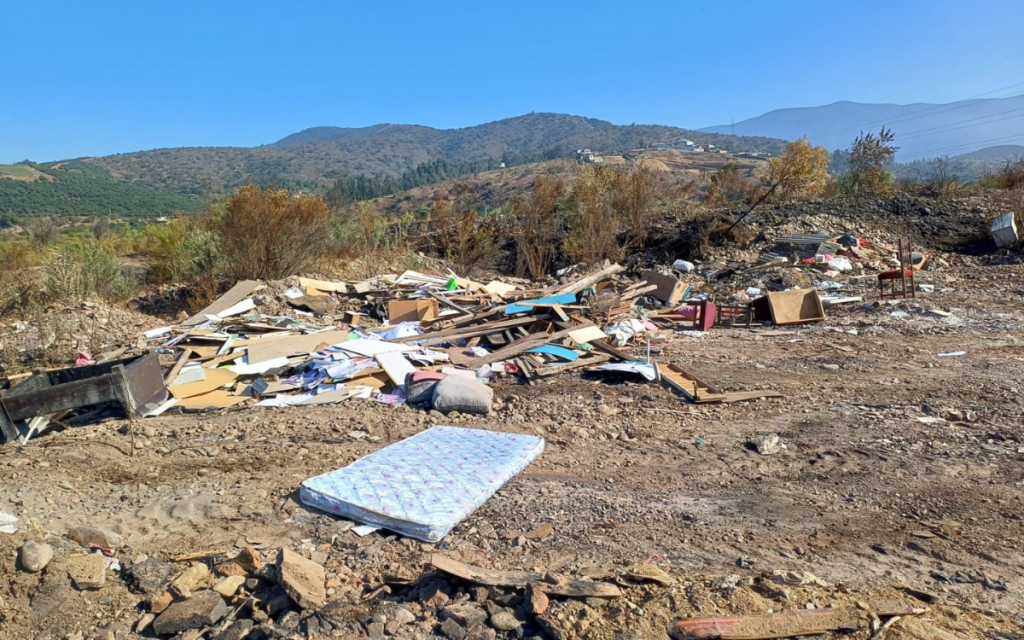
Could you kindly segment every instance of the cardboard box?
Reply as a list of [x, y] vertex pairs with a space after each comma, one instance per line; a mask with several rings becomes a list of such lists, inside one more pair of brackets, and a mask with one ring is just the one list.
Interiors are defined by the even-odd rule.
[[437, 300], [431, 299], [417, 299], [415, 300], [392, 300], [388, 302], [388, 312], [390, 324], [396, 324], [402, 322], [420, 322], [436, 320], [439, 316], [439, 308]]
[[672, 305], [679, 304], [682, 300], [685, 289], [685, 284], [674, 277], [660, 274], [653, 270], [649, 270], [642, 273], [641, 280], [645, 281], [650, 285], [656, 285], [658, 288], [649, 293], [652, 297]]
[[756, 320], [765, 320], [769, 319], [777, 326], [783, 326], [823, 321], [825, 317], [824, 309], [817, 290], [813, 289], [799, 289], [781, 292], [773, 292], [755, 300], [752, 304]]

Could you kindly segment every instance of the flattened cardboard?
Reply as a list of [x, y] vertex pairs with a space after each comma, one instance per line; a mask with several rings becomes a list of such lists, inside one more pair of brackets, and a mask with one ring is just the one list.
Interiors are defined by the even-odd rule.
[[254, 364], [282, 357], [311, 352], [322, 344], [331, 345], [339, 344], [348, 340], [348, 332], [335, 330], [285, 338], [250, 344], [247, 348], [249, 364]]
[[168, 389], [173, 396], [181, 400], [205, 394], [220, 388], [238, 378], [237, 374], [225, 369], [205, 369], [205, 379], [200, 381], [176, 385], [172, 385]]
[[215, 390], [207, 393], [182, 399], [178, 399], [174, 406], [189, 409], [228, 408], [245, 402], [248, 398], [247, 396], [237, 395], [225, 390]]
[[344, 293], [348, 291], [348, 286], [343, 282], [317, 280], [313, 279], [300, 277], [299, 282], [300, 287], [307, 290], [307, 295], [312, 295], [308, 289], [313, 289], [319, 292], [325, 292]]

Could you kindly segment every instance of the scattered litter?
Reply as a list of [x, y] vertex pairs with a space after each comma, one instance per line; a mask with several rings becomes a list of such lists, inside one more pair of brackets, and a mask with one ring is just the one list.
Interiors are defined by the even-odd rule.
[[777, 434], [770, 434], [766, 435], [759, 435], [751, 437], [747, 440], [747, 444], [753, 447], [760, 455], [772, 455], [780, 453], [787, 448], [780, 438]]
[[680, 259], [673, 262], [672, 268], [683, 273], [689, 273], [695, 271], [695, 265], [691, 262], [684, 260]]
[[19, 518], [0, 509], [0, 533], [9, 534], [14, 534], [18, 531], [16, 524], [18, 522]]
[[379, 530], [382, 527], [367, 525], [355, 525], [350, 530], [357, 535], [361, 537], [364, 537]]
[[939, 353], [937, 357], [957, 357], [966, 355], [967, 352], [963, 350], [959, 350], [951, 352], [943, 353]]

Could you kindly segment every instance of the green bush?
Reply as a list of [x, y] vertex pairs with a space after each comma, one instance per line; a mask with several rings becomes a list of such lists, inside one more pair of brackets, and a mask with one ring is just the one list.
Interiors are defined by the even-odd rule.
[[180, 217], [166, 224], [149, 225], [144, 228], [151, 266], [151, 275], [157, 283], [174, 282], [212, 276], [223, 266], [224, 256], [221, 247], [220, 238], [211, 221], [204, 217]]
[[116, 301], [125, 300], [137, 293], [137, 282], [125, 273], [119, 261], [100, 244], [94, 240], [89, 239], [69, 238], [60, 244], [55, 250], [47, 266], [46, 289], [51, 299], [58, 300], [79, 299], [93, 297]]

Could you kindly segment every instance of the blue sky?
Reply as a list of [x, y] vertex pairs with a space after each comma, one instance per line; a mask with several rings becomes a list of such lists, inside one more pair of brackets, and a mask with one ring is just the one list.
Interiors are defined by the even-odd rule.
[[650, 2], [559, 1], [479, 2], [229, 2], [95, 2], [6, 2], [0, 9], [0, 163], [29, 159], [42, 161], [164, 147], [259, 145], [313, 125], [362, 126], [383, 122], [463, 127], [535, 111], [552, 111], [606, 119], [618, 124], [653, 123], [695, 128], [745, 119], [776, 108], [825, 104], [839, 100], [866, 102], [949, 102], [1024, 81], [1024, 2], [927, 0]]

